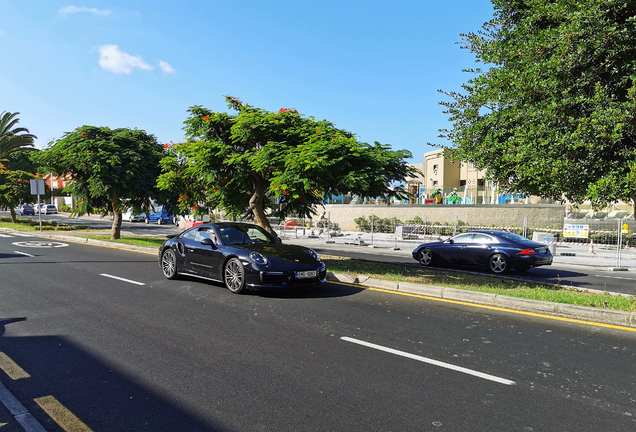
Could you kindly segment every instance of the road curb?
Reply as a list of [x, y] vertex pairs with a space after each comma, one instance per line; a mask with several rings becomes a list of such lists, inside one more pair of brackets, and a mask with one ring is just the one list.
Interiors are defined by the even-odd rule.
[[371, 278], [361, 275], [357, 276], [328, 272], [328, 280], [351, 284], [396, 291], [406, 293], [489, 306], [518, 311], [534, 313], [603, 324], [636, 328], [636, 313], [542, 301], [500, 295], [475, 291], [469, 291], [435, 286], [393, 281], [388, 281]]

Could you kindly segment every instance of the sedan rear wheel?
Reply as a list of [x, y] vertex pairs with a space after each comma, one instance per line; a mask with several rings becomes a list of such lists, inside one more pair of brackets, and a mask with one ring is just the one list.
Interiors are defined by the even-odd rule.
[[432, 255], [432, 251], [428, 248], [424, 248], [419, 251], [418, 256], [418, 261], [424, 266], [431, 266], [433, 261]]
[[243, 266], [241, 262], [236, 258], [232, 258], [225, 264], [224, 275], [224, 281], [227, 288], [232, 292], [238, 294], [244, 291], [245, 287], [245, 271]]
[[509, 270], [508, 261], [505, 255], [499, 254], [495, 254], [490, 257], [489, 262], [489, 267], [492, 273], [501, 274], [505, 273]]
[[162, 253], [161, 260], [161, 265], [162, 271], [164, 275], [167, 279], [176, 279], [178, 276], [177, 262], [176, 255], [172, 249], [167, 249]]

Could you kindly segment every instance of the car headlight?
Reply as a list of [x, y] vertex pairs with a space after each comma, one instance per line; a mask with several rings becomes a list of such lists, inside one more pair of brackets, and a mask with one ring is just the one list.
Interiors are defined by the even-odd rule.
[[250, 252], [249, 256], [251, 260], [255, 263], [259, 265], [266, 265], [268, 264], [268, 260], [264, 256], [257, 252]]
[[313, 258], [319, 262], [322, 262], [320, 258], [316, 252], [312, 249], [306, 249], [305, 251]]

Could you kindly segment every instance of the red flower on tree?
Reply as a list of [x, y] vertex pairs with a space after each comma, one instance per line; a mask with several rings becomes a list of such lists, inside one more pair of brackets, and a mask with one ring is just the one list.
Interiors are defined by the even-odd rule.
[[86, 137], [88, 135], [84, 132], [82, 132], [81, 135], [82, 137]]
[[210, 116], [208, 115], [207, 115], [202, 119], [205, 121], [206, 121], [210, 120]]

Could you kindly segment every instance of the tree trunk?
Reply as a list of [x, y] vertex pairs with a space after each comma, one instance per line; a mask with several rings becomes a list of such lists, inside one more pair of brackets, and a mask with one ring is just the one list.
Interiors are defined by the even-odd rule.
[[250, 198], [249, 205], [254, 215], [257, 224], [275, 236], [276, 234], [272, 228], [266, 216], [263, 205], [265, 194], [268, 184], [268, 182], [261, 177], [253, 173], [255, 180], [254, 184], [255, 188], [252, 197]]
[[112, 198], [111, 201], [113, 212], [113, 223], [111, 231], [111, 240], [119, 239], [121, 236], [122, 217], [121, 206], [120, 201], [116, 193]]
[[15, 208], [11, 207], [10, 210], [10, 214], [12, 223], [17, 223], [17, 216], [15, 210]]

